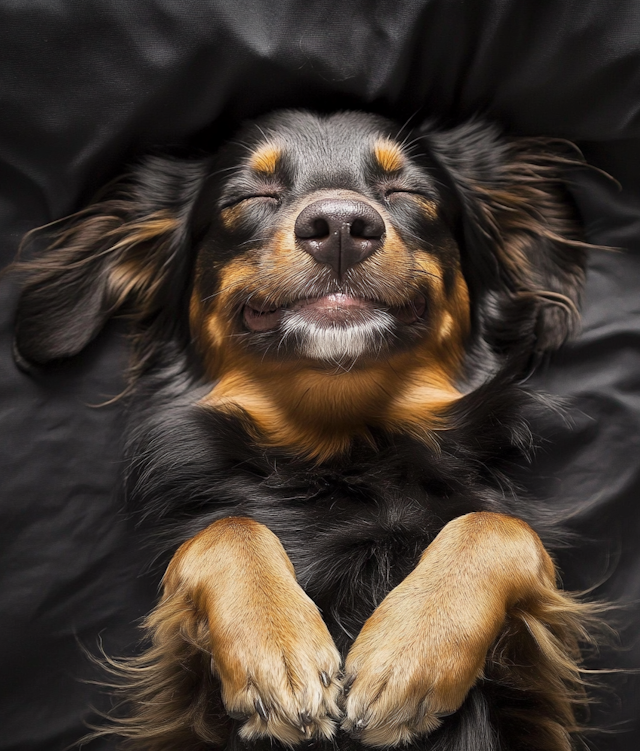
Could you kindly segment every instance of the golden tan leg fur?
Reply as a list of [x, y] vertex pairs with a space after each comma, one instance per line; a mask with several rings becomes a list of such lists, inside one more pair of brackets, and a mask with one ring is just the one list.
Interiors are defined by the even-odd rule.
[[120, 721], [117, 731], [144, 749], [198, 749], [223, 742], [224, 724], [220, 705], [215, 711], [216, 687], [212, 675], [218, 680], [224, 708], [229, 715], [244, 720], [239, 734], [246, 739], [267, 736], [291, 745], [309, 737], [332, 737], [339, 712], [336, 702], [340, 689], [337, 677], [341, 659], [318, 610], [297, 583], [291, 563], [277, 538], [264, 526], [246, 518], [226, 518], [215, 523], [180, 547], [165, 573], [163, 598], [145, 624], [152, 637], [152, 648], [120, 669], [128, 680], [133, 713], [129, 720]]
[[536, 534], [523, 521], [503, 515], [483, 512], [460, 517], [447, 524], [425, 552], [415, 570], [387, 596], [366, 623], [347, 656], [345, 685], [350, 686], [343, 729], [358, 733], [365, 744], [384, 747], [406, 742], [435, 729], [441, 722], [439, 718], [455, 711], [483, 672], [488, 650], [495, 643], [488, 664], [501, 679], [516, 688], [539, 693], [548, 715], [541, 730], [549, 742], [539, 748], [570, 748], [567, 730], [573, 729], [573, 704], [580, 690], [577, 639], [583, 635], [580, 623], [588, 608], [556, 589], [554, 566]]

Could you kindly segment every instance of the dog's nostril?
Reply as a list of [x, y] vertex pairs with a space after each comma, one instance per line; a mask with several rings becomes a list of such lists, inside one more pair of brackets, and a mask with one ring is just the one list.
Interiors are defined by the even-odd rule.
[[324, 217], [311, 217], [301, 222], [296, 221], [295, 231], [296, 237], [300, 239], [318, 239], [326, 237], [330, 234], [330, 229], [329, 224]]
[[351, 236], [355, 238], [372, 239], [380, 239], [384, 233], [384, 224], [381, 217], [375, 212], [380, 221], [376, 221], [376, 217], [356, 218], [351, 225], [350, 232]]
[[297, 217], [294, 228], [294, 233], [299, 246], [320, 263], [329, 265], [340, 279], [348, 269], [361, 262], [382, 247], [382, 240], [385, 230], [383, 217], [371, 206], [363, 201], [344, 199], [324, 199], [309, 204]]

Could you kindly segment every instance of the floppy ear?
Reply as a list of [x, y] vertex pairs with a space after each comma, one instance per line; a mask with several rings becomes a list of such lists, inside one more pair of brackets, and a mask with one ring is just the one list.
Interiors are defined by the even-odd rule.
[[478, 317], [476, 324], [495, 351], [504, 354], [517, 350], [540, 354], [557, 348], [576, 331], [579, 323], [579, 305], [585, 274], [586, 251], [572, 201], [564, 185], [570, 171], [583, 163], [570, 150], [570, 144], [559, 140], [530, 138], [509, 139], [501, 136], [496, 127], [479, 121], [473, 121], [448, 131], [426, 133], [424, 137], [459, 210], [455, 224], [463, 258], [463, 266]]
[[110, 186], [103, 197], [76, 214], [35, 231], [27, 237], [27, 244], [43, 241], [45, 246], [32, 260], [15, 264], [24, 278], [23, 289], [18, 303], [15, 336], [16, 359], [29, 363], [40, 364], [77, 354], [98, 334], [109, 317], [124, 308], [141, 321], [152, 319], [161, 307], [175, 305], [187, 283], [191, 240], [189, 228], [190, 214], [206, 172], [206, 160], [182, 160], [165, 157], [148, 157], [130, 175]]

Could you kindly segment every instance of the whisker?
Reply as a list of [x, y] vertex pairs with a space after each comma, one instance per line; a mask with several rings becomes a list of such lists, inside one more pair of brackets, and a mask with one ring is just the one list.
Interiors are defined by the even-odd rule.
[[268, 237], [259, 237], [257, 238], [252, 238], [246, 241], [239, 243], [237, 247], [240, 247], [251, 243], [258, 242], [266, 242], [272, 238]]
[[[401, 133], [407, 128], [409, 124], [416, 116], [420, 111], [423, 107], [418, 107], [404, 122], [398, 130], [396, 134], [395, 139], [399, 138]], [[410, 135], [410, 131], [405, 138], [405, 140], [399, 145], [403, 146], [406, 140]]]

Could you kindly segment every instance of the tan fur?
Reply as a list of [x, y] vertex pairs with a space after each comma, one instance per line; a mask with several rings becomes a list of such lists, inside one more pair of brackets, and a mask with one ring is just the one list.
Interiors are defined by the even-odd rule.
[[[50, 252], [44, 257], [29, 262], [14, 264], [15, 270], [31, 272], [33, 287], [43, 282], [53, 273], [92, 264], [102, 256], [107, 260], [106, 282], [111, 304], [114, 310], [131, 297], [136, 297], [138, 314], [143, 317], [149, 313], [155, 302], [155, 295], [164, 278], [157, 270], [155, 259], [158, 246], [170, 240], [173, 234], [180, 226], [180, 221], [167, 211], [159, 210], [139, 220], [125, 221], [118, 214], [123, 212], [123, 202], [114, 200], [100, 205], [103, 213], [95, 215], [96, 207], [91, 206], [69, 218], [75, 220], [69, 227], [58, 232], [49, 246]], [[50, 227], [43, 227], [36, 230], [25, 238], [25, 242], [39, 233], [46, 231]], [[104, 247], [99, 254], [89, 252], [95, 247]]]
[[[581, 158], [561, 156], [557, 149], [567, 149], [567, 142], [541, 138], [521, 138], [510, 141], [508, 147], [509, 157], [502, 166], [499, 182], [487, 185], [475, 184], [469, 185], [481, 200], [477, 203], [482, 209], [484, 223], [491, 228], [495, 250], [510, 282], [513, 295], [533, 298], [554, 311], [551, 316], [562, 320], [569, 335], [575, 334], [579, 327], [579, 293], [563, 293], [564, 286], [558, 268], [554, 273], [557, 279], [543, 267], [531, 262], [535, 252], [535, 243], [541, 240], [551, 241], [564, 250], [569, 260], [573, 252], [595, 248], [612, 249], [586, 244], [576, 224], [573, 212], [558, 189], [562, 168], [572, 169], [583, 164]], [[546, 346], [558, 347], [563, 343], [562, 339], [550, 339]], [[574, 268], [573, 274], [583, 274], [578, 268]]]
[[[438, 728], [442, 716], [457, 710], [476, 681], [483, 676], [522, 691], [546, 710], [531, 729], [531, 746], [539, 751], [571, 751], [570, 733], [577, 729], [573, 708], [586, 699], [579, 664], [579, 642], [589, 640], [583, 624], [593, 622], [598, 606], [582, 604], [556, 588], [554, 566], [536, 534], [523, 521], [499, 514], [478, 511], [449, 522], [424, 553], [414, 571], [386, 597], [365, 624], [348, 655], [345, 666], [346, 697], [342, 729], [359, 736], [365, 746], [390, 747], [407, 743]], [[311, 737], [332, 737], [340, 688], [339, 657], [316, 607], [297, 585], [291, 564], [276, 537], [266, 527], [246, 518], [226, 518], [215, 523], [180, 547], [165, 574], [163, 599], [143, 624], [152, 642], [146, 653], [127, 661], [109, 661], [113, 673], [127, 684], [128, 717], [114, 721], [118, 734], [127, 739], [131, 748], [147, 751], [184, 748], [200, 751], [224, 744], [231, 727], [226, 712], [246, 720], [239, 733], [246, 739], [268, 736], [290, 746]], [[527, 721], [513, 710], [509, 722]], [[105, 727], [93, 737], [113, 732]]]
[[278, 146], [271, 144], [264, 144], [257, 149], [250, 157], [250, 167], [257, 172], [267, 175], [273, 175], [276, 171], [281, 155], [281, 150]]
[[169, 237], [179, 226], [179, 220], [161, 211], [143, 221], [132, 223], [128, 226], [126, 236], [118, 239], [119, 233], [114, 232], [114, 243], [111, 247], [111, 252], [117, 254], [122, 250], [122, 257], [112, 266], [109, 276], [109, 284], [117, 307], [133, 294], [137, 294], [140, 302], [146, 310], [150, 306], [159, 285], [163, 280], [156, 267], [154, 255], [149, 253], [149, 243], [163, 237]]
[[188, 598], [179, 593], [174, 596], [165, 596], [143, 623], [143, 627], [151, 642], [150, 647], [140, 655], [130, 659], [114, 660], [105, 656], [104, 666], [113, 677], [115, 683], [106, 685], [123, 696], [127, 703], [128, 711], [125, 717], [107, 716], [111, 724], [97, 729], [84, 740], [89, 740], [114, 733], [123, 738], [125, 748], [143, 751], [166, 751], [170, 749], [188, 749], [192, 751], [206, 751], [222, 745], [231, 731], [232, 723], [226, 713], [221, 699], [219, 682], [211, 670], [210, 638], [207, 621], [197, 614]]
[[345, 450], [356, 436], [367, 436], [370, 427], [409, 432], [424, 440], [430, 440], [432, 432], [445, 427], [440, 418], [444, 412], [460, 395], [454, 384], [457, 351], [443, 352], [444, 346], [424, 346], [421, 350], [404, 352], [362, 369], [320, 368], [311, 364], [263, 361], [259, 370], [253, 358], [241, 352], [229, 357], [233, 364], [221, 373], [219, 381], [203, 403], [212, 408], [246, 416], [256, 438], [266, 444], [284, 447], [295, 453], [322, 461]]
[[[575, 730], [572, 703], [581, 690], [577, 640], [583, 634], [581, 622], [590, 610], [556, 588], [554, 566], [536, 534], [523, 521], [498, 514], [483, 512], [460, 517], [447, 524], [423, 555], [416, 569], [386, 597], [364, 626], [349, 653], [345, 667], [347, 685], [352, 683], [346, 703], [345, 731], [358, 732], [367, 745], [386, 747], [404, 743], [437, 728], [441, 717], [458, 709], [472, 686], [483, 673], [487, 653], [493, 642], [487, 667], [488, 672], [501, 672], [503, 682], [521, 681], [523, 689], [542, 696], [549, 706], [547, 732], [555, 737], [556, 745], [549, 746], [541, 741], [535, 748], [571, 749], [567, 731]], [[522, 660], [522, 653], [532, 656], [530, 661]]]
[[[210, 407], [246, 416], [257, 440], [321, 461], [345, 450], [356, 436], [368, 437], [368, 429], [373, 426], [400, 425], [404, 418], [410, 418], [405, 427], [413, 425], [421, 437], [428, 438], [428, 429], [437, 430], [440, 426], [438, 415], [459, 396], [447, 378], [447, 373], [428, 363], [410, 362], [410, 352], [392, 362], [358, 371], [328, 373], [311, 367], [303, 369], [295, 364], [268, 367], [256, 378], [252, 362], [237, 362], [235, 369], [225, 375], [203, 402]], [[401, 370], [393, 371], [394, 361]]]
[[220, 745], [230, 725], [219, 722], [223, 712], [243, 719], [240, 735], [247, 740], [266, 736], [290, 746], [313, 737], [332, 738], [338, 710], [340, 657], [318, 610], [296, 582], [294, 570], [279, 540], [264, 526], [248, 518], [237, 517], [218, 520], [179, 548], [166, 571], [162, 599], [144, 625], [152, 641], [146, 653], [125, 663], [111, 663], [115, 672], [128, 679], [127, 694], [133, 709], [129, 717], [118, 721], [118, 733], [131, 740], [134, 747], [152, 751], [169, 748], [172, 738], [177, 747], [200, 748], [195, 741]]
[[220, 217], [225, 228], [229, 231], [233, 230], [238, 224], [242, 216], [243, 207], [241, 203], [224, 208], [220, 213]]
[[[335, 677], [340, 665], [339, 655], [316, 607], [297, 584], [292, 566], [277, 538], [265, 527], [249, 519], [229, 518], [215, 523], [181, 547], [173, 558], [165, 577], [165, 597], [182, 596], [192, 603], [196, 613], [208, 620], [213, 670], [221, 682], [223, 702], [228, 712], [248, 717], [241, 730], [241, 736], [247, 739], [265, 736], [290, 744], [316, 736], [328, 738], [333, 735], [338, 687]], [[261, 717], [256, 708], [261, 704], [268, 718]], [[323, 686], [322, 674], [329, 678], [329, 686]]]
[[413, 198], [421, 207], [425, 215], [433, 220], [437, 219], [439, 214], [438, 207], [437, 203], [433, 200], [428, 199], [427, 197], [416, 194], [414, 194]]
[[386, 172], [396, 172], [402, 169], [405, 164], [405, 159], [400, 146], [390, 139], [379, 139], [374, 145], [374, 155], [379, 166]]

